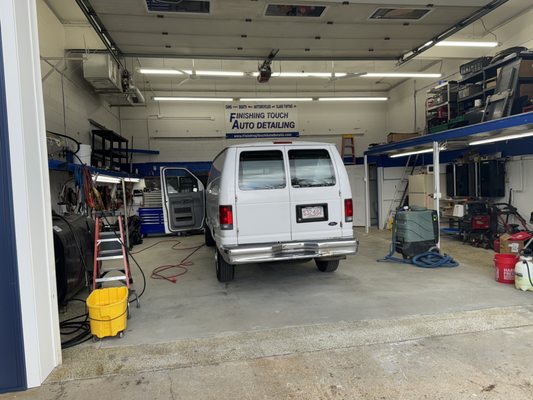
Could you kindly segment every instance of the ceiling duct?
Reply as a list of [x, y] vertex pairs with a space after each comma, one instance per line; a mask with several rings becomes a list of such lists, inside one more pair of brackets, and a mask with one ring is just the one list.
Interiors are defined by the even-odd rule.
[[83, 74], [85, 79], [92, 85], [96, 92], [100, 95], [112, 106], [125, 106], [144, 105], [145, 101], [144, 97], [138, 88], [134, 86], [128, 71], [119, 67], [110, 54], [85, 54], [83, 61]]
[[428, 14], [431, 10], [431, 8], [378, 8], [368, 19], [375, 20], [400, 20], [410, 21], [419, 20]]

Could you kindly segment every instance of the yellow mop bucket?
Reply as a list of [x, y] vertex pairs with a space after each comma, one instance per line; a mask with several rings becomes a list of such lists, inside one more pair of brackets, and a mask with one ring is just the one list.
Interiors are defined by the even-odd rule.
[[118, 333], [122, 337], [127, 325], [128, 287], [110, 287], [112, 288], [96, 289], [90, 294], [86, 301], [89, 312], [91, 334], [99, 338], [110, 336], [116, 336]]

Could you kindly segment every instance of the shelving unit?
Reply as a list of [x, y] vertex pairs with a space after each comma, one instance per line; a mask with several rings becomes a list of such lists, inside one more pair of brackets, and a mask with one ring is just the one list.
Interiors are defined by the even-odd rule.
[[111, 130], [106, 130], [100, 129], [98, 130], [92, 130], [92, 150], [91, 163], [93, 166], [120, 171], [123, 164], [127, 164], [128, 160], [128, 140], [120, 135]]
[[458, 111], [458, 102], [457, 104], [458, 86], [456, 81], [450, 81], [441, 84], [429, 90], [428, 91], [428, 97], [426, 101], [426, 128], [429, 133], [433, 133], [435, 129], [439, 130], [441, 126], [445, 125], [445, 129], [449, 128], [448, 124], [457, 117]]
[[[469, 85], [480, 85], [482, 88], [480, 92], [458, 99], [459, 109], [458, 107], [459, 114], [463, 114], [468, 111], [474, 108], [474, 102], [476, 99], [480, 99], [483, 107], [486, 103], [487, 97], [493, 94], [496, 87], [496, 82], [498, 74], [498, 70], [505, 65], [517, 60], [533, 60], [533, 53], [514, 53], [484, 67], [479, 71], [464, 77], [457, 82], [459, 87]], [[521, 84], [528, 84], [533, 83], [533, 77], [529, 76], [519, 76], [518, 79], [517, 88], [519, 89]], [[487, 87], [490, 83], [491, 87]]]

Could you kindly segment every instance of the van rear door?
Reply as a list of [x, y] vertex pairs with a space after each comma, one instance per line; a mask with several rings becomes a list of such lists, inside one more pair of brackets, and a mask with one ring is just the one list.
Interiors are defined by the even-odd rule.
[[205, 196], [203, 183], [191, 172], [184, 168], [180, 168], [162, 167], [160, 171], [161, 179], [161, 185], [165, 231], [167, 234], [201, 229], [204, 225], [205, 213]]
[[295, 146], [287, 150], [290, 172], [290, 194], [291, 204], [290, 208], [291, 218], [292, 240], [305, 240], [337, 238], [342, 236], [342, 209], [343, 205], [340, 193], [339, 175], [334, 162], [334, 156], [326, 146], [320, 147]]
[[278, 147], [262, 147], [258, 149], [253, 149], [242, 148], [238, 149], [236, 160], [236, 208], [235, 217], [237, 229], [237, 238], [238, 244], [275, 242], [282, 241], [287, 241], [291, 240], [290, 227], [290, 214], [289, 185], [283, 151]]

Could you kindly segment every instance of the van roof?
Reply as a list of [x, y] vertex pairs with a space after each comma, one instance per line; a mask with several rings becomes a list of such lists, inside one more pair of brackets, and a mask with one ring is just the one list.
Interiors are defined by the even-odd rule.
[[267, 142], [257, 142], [241, 144], [233, 145], [227, 147], [230, 148], [240, 148], [253, 147], [274, 146], [272, 145], [281, 146], [332, 146], [332, 143], [319, 142], [297, 141], [284, 140], [282, 137], [278, 140]]

